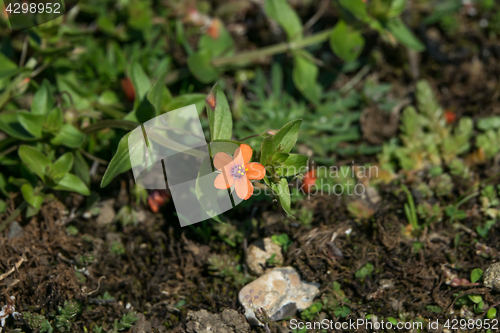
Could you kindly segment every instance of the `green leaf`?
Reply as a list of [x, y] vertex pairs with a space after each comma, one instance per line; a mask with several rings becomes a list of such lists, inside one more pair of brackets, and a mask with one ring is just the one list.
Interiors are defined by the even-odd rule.
[[268, 159], [274, 154], [275, 150], [275, 145], [273, 140], [272, 137], [267, 137], [263, 139], [261, 146], [261, 150], [260, 163], [265, 166], [269, 165], [268, 164]]
[[388, 16], [390, 18], [399, 16], [405, 9], [406, 8], [407, 0], [393, 0], [391, 4]]
[[39, 115], [46, 115], [53, 108], [54, 104], [54, 100], [50, 84], [48, 80], [45, 78], [40, 87], [35, 94], [31, 106], [31, 113]]
[[207, 84], [212, 82], [216, 80], [219, 76], [219, 72], [216, 68], [212, 66], [211, 62], [213, 55], [210, 49], [202, 49], [193, 53], [188, 57], [187, 62], [189, 68], [192, 74], [201, 82]]
[[8, 197], [8, 193], [6, 188], [7, 186], [7, 182], [4, 175], [1, 172], [0, 175], [0, 193], [4, 194], [7, 198]]
[[19, 72], [18, 66], [4, 54], [0, 51], [0, 79], [11, 77]]
[[229, 54], [234, 52], [234, 42], [230, 34], [225, 27], [223, 23], [218, 19], [215, 24], [219, 24], [219, 34], [217, 38], [213, 38], [207, 34], [200, 37], [198, 44], [199, 49], [208, 49], [212, 52], [212, 57], [218, 57], [223, 55], [228, 56]]
[[302, 25], [299, 17], [297, 14], [287, 2], [286, 0], [266, 0], [264, 6], [265, 11], [268, 16], [279, 23], [287, 35], [289, 40], [302, 39]]
[[65, 175], [70, 171], [73, 165], [74, 159], [72, 152], [68, 152], [64, 154], [55, 161], [50, 170], [50, 175], [52, 179], [56, 182], [57, 182]]
[[472, 283], [479, 281], [483, 274], [483, 270], [479, 268], [475, 268], [471, 273], [471, 277], [470, 279]]
[[208, 99], [214, 98], [215, 106], [214, 110], [207, 102], [207, 111], [209, 122], [211, 137], [212, 141], [217, 140], [230, 140], [232, 135], [232, 126], [233, 128], [232, 116], [226, 97], [222, 89], [219, 85], [215, 85], [209, 95]]
[[0, 200], [0, 214], [2, 214], [6, 212], [7, 210], [7, 205], [5, 201], [4, 200]]
[[487, 313], [487, 317], [488, 319], [492, 319], [496, 318], [497, 311], [496, 308], [492, 307], [494, 308], [490, 308]]
[[19, 122], [25, 130], [36, 138], [40, 138], [42, 135], [42, 129], [45, 116], [43, 115], [38, 115], [25, 111], [17, 111], [17, 117]]
[[21, 160], [27, 165], [29, 169], [37, 175], [43, 180], [46, 173], [47, 168], [51, 167], [51, 163], [48, 157], [37, 149], [33, 147], [25, 145], [21, 145], [18, 150], [18, 153]]
[[403, 23], [401, 19], [397, 18], [390, 20], [387, 24], [387, 28], [398, 41], [403, 45], [407, 47], [416, 51], [421, 52], [425, 50], [425, 47], [421, 41], [417, 39], [411, 30]]
[[79, 193], [83, 195], [87, 195], [91, 194], [89, 189], [82, 180], [75, 175], [70, 173], [68, 173], [64, 175], [62, 179], [60, 179], [56, 186], [52, 188], [58, 190], [70, 191]]
[[149, 79], [140, 64], [135, 60], [131, 65], [128, 72], [136, 93], [135, 104], [136, 109], [139, 105], [139, 104], [143, 99], [151, 88], [151, 83]]
[[60, 130], [63, 123], [63, 113], [60, 107], [57, 107], [50, 110], [45, 119], [44, 125], [44, 129], [48, 132], [55, 134], [57, 134]]
[[34, 190], [31, 184], [30, 183], [26, 183], [21, 186], [21, 192], [25, 201], [30, 205], [38, 211], [43, 203], [44, 199], [43, 197], [39, 195], [35, 195]]
[[61, 128], [60, 132], [56, 136], [52, 138], [50, 142], [54, 145], [62, 145], [71, 148], [78, 148], [82, 145], [85, 140], [86, 136], [80, 131], [73, 126], [69, 124], [64, 124]]
[[0, 130], [4, 132], [13, 138], [26, 141], [35, 140], [36, 138], [27, 131], [20, 123], [18, 117], [17, 112], [4, 112], [0, 114]]
[[299, 119], [290, 122], [285, 125], [274, 135], [273, 140], [275, 149], [285, 153], [289, 153], [297, 141], [299, 128], [302, 121], [303, 120]]
[[278, 183], [273, 183], [272, 186], [273, 191], [278, 195], [279, 201], [284, 210], [287, 214], [293, 218], [295, 218], [294, 217], [291, 211], [291, 201], [289, 189], [287, 180], [285, 178], [281, 178], [280, 182]]
[[158, 78], [157, 80], [149, 92], [148, 91], [147, 98], [148, 100], [154, 108], [155, 112], [155, 115], [158, 116], [162, 113], [162, 102], [163, 90], [165, 87], [165, 79], [168, 71], [164, 71]]
[[479, 295], [468, 295], [469, 299], [476, 304], [480, 303], [482, 301], [482, 297]]
[[[130, 133], [127, 133], [120, 141], [118, 146], [117, 151], [110, 162], [101, 182], [101, 188], [107, 186], [111, 182], [113, 178], [122, 173], [126, 172], [131, 169], [131, 164], [129, 154], [128, 138]], [[142, 142], [138, 142], [136, 146], [130, 148], [133, 150], [142, 149]]]
[[88, 186], [90, 186], [90, 170], [88, 165], [86, 161], [82, 155], [79, 151], [76, 151], [74, 156], [73, 173], [81, 179]]
[[86, 89], [86, 85], [82, 84], [82, 82], [77, 79], [75, 71], [71, 71], [64, 75], [56, 74], [56, 79], [57, 85], [59, 92], [66, 92], [61, 96], [67, 104], [72, 106], [78, 110], [85, 110], [91, 108], [91, 103], [98, 98], [97, 96], [87, 90]]
[[361, 53], [364, 47], [365, 41], [361, 33], [353, 29], [346, 24], [344, 20], [339, 20], [334, 29], [330, 37], [330, 45], [333, 52], [341, 58], [346, 61], [352, 61], [356, 60]]
[[477, 125], [478, 128], [483, 131], [500, 128], [500, 116], [493, 116], [484, 118], [478, 120]]
[[293, 81], [298, 90], [309, 100], [314, 103], [318, 103], [320, 98], [321, 92], [321, 88], [317, 82], [318, 74], [319, 71], [317, 65], [313, 63], [309, 57], [307, 52], [303, 50], [299, 51], [295, 51], [293, 54], [294, 64], [292, 76]]
[[367, 11], [366, 4], [361, 0], [340, 0], [339, 2], [341, 6], [348, 10], [350, 12], [357, 18], [361, 20], [366, 22], [369, 18]]
[[305, 171], [309, 159], [307, 156], [298, 154], [290, 154], [283, 164], [283, 166], [276, 169], [277, 174], [282, 177], [286, 177], [293, 176], [301, 172]]

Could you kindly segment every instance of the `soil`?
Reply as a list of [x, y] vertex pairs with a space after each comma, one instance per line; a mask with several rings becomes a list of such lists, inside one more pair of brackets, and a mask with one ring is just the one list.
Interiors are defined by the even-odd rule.
[[[371, 219], [355, 218], [347, 209], [345, 200], [337, 196], [314, 196], [297, 204], [313, 213], [312, 223], [308, 226], [289, 220], [272, 200], [254, 202], [230, 214], [231, 225], [255, 219], [257, 225], [243, 228], [244, 239], [233, 247], [216, 235], [214, 220], [181, 229], [171, 201], [156, 214], [140, 208], [140, 223], [123, 226], [112, 219], [125, 201], [120, 199], [121, 181], [116, 179], [101, 199], [119, 198], [101, 205], [101, 216], [86, 216], [85, 199], [79, 196], [63, 197], [45, 203], [39, 215], [30, 219], [19, 218], [0, 234], [0, 273], [8, 273], [0, 276], [0, 309], [13, 295], [16, 312], [30, 311], [52, 316], [67, 300], [76, 300], [84, 306], [70, 327], [72, 332], [92, 331], [95, 325], [109, 327], [126, 312], [137, 311], [139, 320], [129, 332], [209, 332], [234, 332], [265, 331], [261, 328], [249, 327], [241, 313], [237, 295], [242, 286], [229, 276], [220, 276], [210, 268], [209, 258], [214, 254], [230, 256], [239, 265], [249, 282], [252, 277], [245, 273], [244, 253], [246, 245], [259, 238], [284, 233], [292, 240], [292, 245], [284, 252], [285, 264], [295, 267], [305, 281], [321, 283], [322, 296], [333, 297], [333, 281], [339, 282], [346, 297], [340, 301], [351, 309], [347, 318], [357, 319], [369, 312], [385, 318], [403, 316], [406, 320], [427, 319], [443, 319], [450, 309], [461, 311], [455, 303], [459, 296], [469, 294], [481, 295], [485, 304], [493, 305], [500, 300], [497, 293], [479, 285], [451, 287], [447, 282], [454, 273], [459, 278], [469, 279], [473, 268], [487, 269], [496, 258], [496, 246], [500, 237], [500, 228], [496, 224], [483, 240], [473, 230], [484, 222], [477, 212], [480, 203], [476, 196], [461, 207], [469, 216], [453, 226], [446, 220], [428, 225], [418, 238], [406, 237], [401, 232], [408, 224], [404, 211], [406, 197], [398, 184], [381, 185], [377, 191], [381, 198]], [[420, 76], [429, 80], [436, 89], [440, 103], [460, 116], [481, 117], [500, 113], [499, 40], [487, 40], [478, 32], [464, 31], [449, 37], [433, 26], [420, 28], [420, 37], [424, 39], [428, 49], [420, 59]], [[395, 83], [410, 97], [413, 85], [411, 76], [392, 55], [403, 49], [387, 49], [383, 61], [371, 70], [383, 81]], [[455, 202], [472, 184], [465, 184], [459, 179], [454, 179], [456, 191], [441, 202], [443, 206]], [[476, 169], [476, 180], [481, 181], [498, 172], [498, 164], [490, 163]], [[371, 128], [368, 143], [396, 135], [393, 129], [380, 133]], [[4, 332], [13, 332], [16, 327], [31, 332], [23, 321], [9, 318]], [[373, 272], [363, 279], [355, 279], [355, 273], [367, 263], [373, 264]], [[271, 332], [287, 332], [287, 321], [269, 324]], [[325, 309], [318, 317], [344, 320]], [[424, 180], [423, 172], [413, 175], [413, 181]], [[68, 231], [69, 225], [77, 229], [77, 235]], [[19, 204], [19, 198], [12, 198], [12, 205]], [[361, 157], [375, 163], [375, 157]], [[333, 243], [330, 239], [335, 232], [338, 236]], [[420, 250], [414, 247], [416, 240], [421, 244]], [[431, 310], [437, 306], [441, 313]]]

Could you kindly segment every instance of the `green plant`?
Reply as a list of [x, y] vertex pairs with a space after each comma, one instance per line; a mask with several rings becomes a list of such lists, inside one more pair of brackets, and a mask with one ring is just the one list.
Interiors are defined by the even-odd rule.
[[238, 285], [243, 285], [248, 282], [248, 278], [241, 272], [241, 265], [236, 264], [236, 263], [229, 255], [225, 255], [212, 254], [208, 259], [209, 269], [213, 275], [221, 277], [231, 281]]
[[473, 283], [477, 282], [482, 276], [483, 274], [483, 270], [478, 268], [475, 268], [471, 273], [470, 281]]
[[363, 280], [373, 272], [374, 266], [370, 263], [366, 263], [366, 264], [356, 271], [355, 276], [358, 279]]
[[272, 241], [278, 245], [282, 246], [284, 252], [286, 252], [288, 248], [292, 243], [292, 240], [290, 240], [287, 234], [282, 234], [280, 235], [272, 235], [271, 237]]
[[301, 312], [301, 316], [304, 320], [308, 321], [312, 321], [318, 312], [319, 313], [322, 309], [323, 305], [319, 302], [315, 302], [309, 307], [305, 309]]
[[418, 223], [418, 219], [414, 201], [413, 197], [408, 188], [407, 188], [403, 183], [402, 188], [405, 193], [407, 197], [408, 202], [404, 204], [404, 208], [407, 219], [413, 230], [418, 230], [420, 227]]

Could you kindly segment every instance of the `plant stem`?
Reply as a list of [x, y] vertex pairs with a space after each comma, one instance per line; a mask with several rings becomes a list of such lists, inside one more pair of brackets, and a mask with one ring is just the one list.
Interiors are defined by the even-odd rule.
[[257, 50], [239, 53], [232, 56], [213, 59], [211, 64], [216, 67], [221, 67], [229, 65], [235, 65], [254, 61], [264, 57], [299, 49], [326, 41], [330, 36], [334, 28], [331, 28], [297, 41], [287, 42], [282, 43], [262, 48]]
[[18, 208], [13, 211], [7, 219], [0, 224], [0, 232], [1, 232], [10, 225], [11, 222], [15, 220], [26, 206], [26, 201], [23, 201], [18, 207]]

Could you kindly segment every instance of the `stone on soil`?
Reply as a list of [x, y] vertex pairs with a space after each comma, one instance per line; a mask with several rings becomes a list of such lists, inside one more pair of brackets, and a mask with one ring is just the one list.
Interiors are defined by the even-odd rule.
[[274, 256], [273, 260], [273, 264], [282, 264], [284, 260], [282, 255], [281, 246], [273, 242], [271, 238], [263, 238], [265, 239], [260, 239], [254, 242], [247, 248], [246, 255], [246, 262], [249, 269], [252, 274], [257, 275], [261, 275], [265, 272], [265, 268], [268, 260]]
[[302, 310], [309, 307], [313, 302], [314, 298], [319, 294], [318, 284], [303, 282], [296, 270], [292, 267], [285, 267], [281, 268], [276, 268], [260, 277], [254, 281], [242, 288], [239, 294], [239, 300], [245, 309], [245, 316], [251, 325], [264, 325], [257, 318], [255, 313], [257, 309], [263, 309], [271, 321], [277, 321], [294, 315], [297, 310]]

